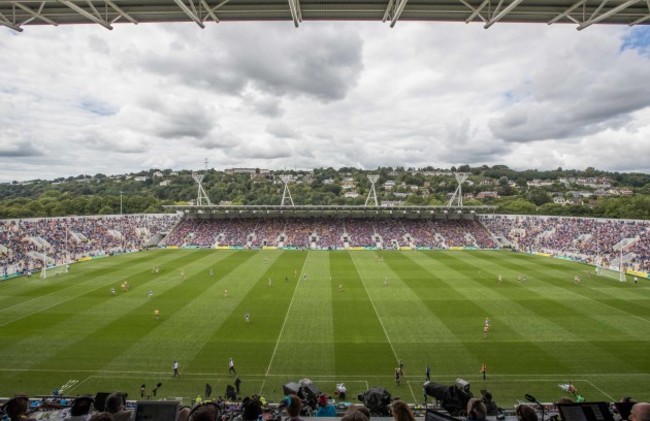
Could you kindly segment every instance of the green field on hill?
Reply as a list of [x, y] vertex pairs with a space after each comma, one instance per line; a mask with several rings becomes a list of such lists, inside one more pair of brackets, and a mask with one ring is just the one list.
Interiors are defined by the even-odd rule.
[[[347, 384], [350, 401], [369, 387], [380, 386], [410, 402], [421, 402], [425, 366], [430, 364], [432, 380], [451, 385], [458, 376], [472, 383], [472, 392], [489, 389], [500, 406], [510, 407], [527, 392], [542, 401], [553, 401], [565, 394], [557, 384], [572, 382], [588, 400], [619, 400], [623, 395], [650, 401], [650, 281], [624, 283], [591, 274], [589, 266], [543, 257], [496, 251], [263, 251], [157, 250], [92, 260], [72, 265], [69, 273], [40, 279], [36, 276], [0, 282], [0, 397], [20, 392], [35, 396], [65, 385], [64, 393], [75, 395], [117, 390], [128, 392], [130, 400], [140, 397], [140, 384], [146, 384], [147, 396], [157, 383], [162, 383], [156, 397], [183, 397], [188, 400], [202, 393], [207, 382], [219, 396], [234, 379], [228, 375], [228, 358], [233, 357], [244, 395], [260, 392], [272, 401], [281, 398], [283, 384], [308, 377], [330, 395], [338, 382]], [[394, 384], [393, 372], [403, 359], [405, 375], [399, 387]], [[492, 320], [489, 335], [484, 339], [483, 326], [486, 316]], [[180, 377], [172, 377], [172, 361], [180, 362]], [[483, 362], [488, 366], [487, 380], [483, 380], [478, 370]], [[131, 287], [124, 293], [119, 286], [126, 279]], [[578, 286], [572, 281], [577, 273], [583, 280]], [[159, 309], [160, 321], [153, 315]], [[151, 272], [160, 265], [160, 273]]]

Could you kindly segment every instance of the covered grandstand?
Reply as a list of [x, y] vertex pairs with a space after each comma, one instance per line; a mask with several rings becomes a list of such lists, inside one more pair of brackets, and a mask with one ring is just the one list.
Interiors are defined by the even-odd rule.
[[28, 219], [0, 221], [0, 265], [4, 278], [82, 259], [141, 250], [151, 247], [238, 249], [272, 249], [349, 250], [362, 249], [387, 250], [488, 249], [509, 248], [521, 252], [545, 254], [618, 270], [622, 267], [644, 277], [650, 272], [650, 221], [515, 215], [494, 215], [491, 207], [401, 207], [397, 208], [334, 206], [174, 206], [169, 214]]

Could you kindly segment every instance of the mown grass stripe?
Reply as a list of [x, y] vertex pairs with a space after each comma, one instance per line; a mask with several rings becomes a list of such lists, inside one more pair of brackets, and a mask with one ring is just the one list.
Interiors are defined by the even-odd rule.
[[[497, 322], [508, 323], [531, 341], [539, 343], [547, 352], [552, 353], [558, 358], [563, 359], [567, 365], [582, 366], [587, 371], [607, 361], [616, 361], [619, 369], [630, 372], [636, 370], [627, 361], [599, 346], [595, 339], [601, 334], [607, 331], [607, 326], [594, 322], [593, 318], [585, 317], [573, 308], [567, 306], [560, 302], [547, 299], [526, 288], [531, 282], [537, 282], [543, 276], [538, 265], [529, 262], [526, 269], [527, 281], [521, 284], [518, 291], [494, 288], [492, 282], [484, 284], [488, 281], [480, 279], [472, 282], [485, 285], [482, 295], [487, 299], [496, 294], [511, 298], [512, 305], [519, 306], [516, 310], [520, 315], [518, 324], [502, 317]], [[459, 272], [469, 274], [476, 273], [480, 268], [457, 255], [449, 254], [447, 260], [449, 265]], [[558, 340], [565, 344], [557, 348], [548, 346]]]
[[[302, 272], [286, 317], [285, 324], [281, 330], [269, 369], [266, 373], [285, 372], [297, 373], [301, 376], [311, 378], [318, 375], [335, 372], [334, 331], [332, 309], [332, 285], [330, 280], [329, 259], [329, 253], [321, 251], [310, 251], [304, 264]], [[300, 352], [303, 358], [295, 358], [295, 352]], [[304, 274], [308, 274], [307, 279], [302, 279]]]

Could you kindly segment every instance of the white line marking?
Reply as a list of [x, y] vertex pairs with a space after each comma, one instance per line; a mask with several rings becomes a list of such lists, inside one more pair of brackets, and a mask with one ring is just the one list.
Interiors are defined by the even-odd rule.
[[596, 389], [604, 395], [608, 397], [610, 400], [611, 401], [615, 401], [616, 399], [611, 396], [595, 385], [595, 384], [588, 380], [583, 380], [586, 382]]
[[388, 335], [382, 320], [379, 315], [373, 300], [368, 292], [367, 288], [362, 276], [361, 276], [355, 260], [351, 255], [353, 263], [361, 281], [365, 291], [369, 299], [379, 321], [385, 335], [388, 341], [394, 355], [397, 363], [399, 363], [399, 359], [397, 355], [393, 345]]
[[85, 379], [80, 382], [78, 382], [76, 383], [66, 390], [64, 394], [68, 392], [72, 391], [76, 389], [83, 384], [88, 380], [91, 378], [96, 377], [91, 375], [92, 376], [87, 376]]
[[[282, 327], [277, 339], [269, 364], [265, 373], [265, 375], [269, 375], [270, 369], [276, 353], [288, 319], [299, 285], [300, 287], [302, 277], [303, 275], [303, 271], [301, 271], [288, 308], [285, 317]], [[303, 266], [304, 269], [304, 263]]]
[[417, 402], [417, 399], [413, 390], [411, 386], [411, 382], [409, 381], [407, 381], [407, 384], [411, 392], [413, 399], [414, 402]]
[[[29, 368], [3, 368], [1, 370], [9, 372], [40, 372], [63, 373], [92, 373], [96, 377], [110, 377], [110, 375], [129, 374], [159, 375], [166, 376], [170, 375], [168, 371], [153, 371], [97, 370], [85, 369], [81, 370], [59, 369]], [[567, 377], [567, 373], [547, 374], [533, 374], [521, 373], [519, 374], [489, 374], [490, 379], [500, 378], [507, 379], [533, 379], [543, 381], [556, 381], [560, 382]], [[645, 377], [650, 376], [650, 373], [589, 373], [582, 376], [607, 378], [608, 377]], [[262, 379], [266, 377], [296, 377], [296, 373], [290, 373], [268, 374], [261, 373], [257, 374], [247, 374], [246, 377], [250, 379]], [[184, 371], [185, 377], [196, 376], [227, 377], [227, 372], [190, 372]], [[358, 376], [346, 374], [345, 378], [356, 379], [351, 381], [363, 382], [366, 378], [389, 378], [394, 379], [393, 375], [358, 375]], [[441, 379], [454, 379], [460, 377], [466, 377], [471, 378], [475, 373], [467, 373], [445, 374], [438, 377]], [[341, 375], [331, 375], [319, 374], [317, 378], [328, 379], [336, 379]], [[406, 375], [401, 378], [408, 379], [417, 379], [423, 377], [419, 375]]]
[[262, 391], [263, 393], [263, 389], [265, 385], [265, 380], [263, 380], [261, 384], [259, 395], [261, 396], [263, 395]]

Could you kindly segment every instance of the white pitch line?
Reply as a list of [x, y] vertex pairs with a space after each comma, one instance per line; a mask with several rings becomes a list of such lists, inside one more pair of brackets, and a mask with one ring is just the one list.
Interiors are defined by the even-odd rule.
[[265, 385], [265, 381], [263, 378], [260, 389], [259, 394], [261, 397], [263, 394], [263, 389]]
[[77, 389], [79, 386], [83, 384], [91, 378], [96, 376], [87, 376], [85, 379], [80, 382], [78, 382], [71, 387], [65, 392], [68, 392]]
[[608, 397], [611, 400], [609, 401], [613, 401], [617, 400], [598, 387], [593, 383], [589, 380], [583, 380], [586, 382], [596, 389], [604, 395]]
[[[278, 348], [279, 344], [289, 316], [295, 297], [297, 291], [299, 286], [300, 286], [303, 273], [303, 271], [301, 271], [298, 278], [297, 283], [288, 308], [283, 323], [282, 327], [277, 339], [269, 364], [265, 373], [268, 377], [270, 370], [271, 366]], [[303, 266], [304, 268], [304, 263]]]
[[417, 400], [417, 399], [413, 390], [411, 386], [411, 382], [409, 381], [407, 381], [407, 384], [411, 392], [413, 399], [414, 402], [418, 401]]
[[[396, 362], [399, 362], [399, 358], [397, 356], [396, 352], [392, 343], [388, 335], [382, 320], [379, 315], [373, 300], [368, 292], [367, 288], [362, 276], [360, 274], [359, 278], [361, 281], [365, 291], [369, 299], [379, 321], [385, 335], [388, 341], [394, 355], [396, 359]], [[359, 274], [359, 270], [357, 266], [356, 262], [351, 255], [353, 262], [358, 275]]]
[[[12, 372], [25, 372], [78, 373], [93, 373], [93, 377], [109, 377], [114, 374], [125, 374], [160, 375], [164, 376], [169, 375], [169, 371], [152, 371], [98, 370], [85, 369], [81, 370], [57, 369], [29, 368], [2, 368], [3, 371]], [[547, 374], [532, 374], [523, 373], [519, 374], [489, 374], [490, 379], [497, 379], [501, 378], [505, 380], [510, 379], [533, 379], [541, 381], [561, 381], [567, 377], [567, 373]], [[591, 377], [641, 377], [650, 376], [650, 373], [589, 373], [584, 375]], [[196, 376], [227, 377], [227, 372], [184, 372], [186, 378]], [[281, 377], [286, 378], [295, 377], [296, 373], [290, 373], [268, 374], [260, 373], [258, 374], [246, 374], [247, 378]], [[393, 375], [360, 375], [356, 376], [347, 374], [345, 378], [358, 379], [349, 381], [363, 382], [365, 378], [389, 378], [393, 379]], [[454, 379], [458, 377], [466, 377], [471, 378], [475, 373], [459, 373], [453, 374], [440, 375], [439, 379]], [[335, 379], [341, 375], [332, 375], [320, 374], [318, 378]], [[419, 375], [406, 375], [401, 377], [409, 380], [423, 377]]]

